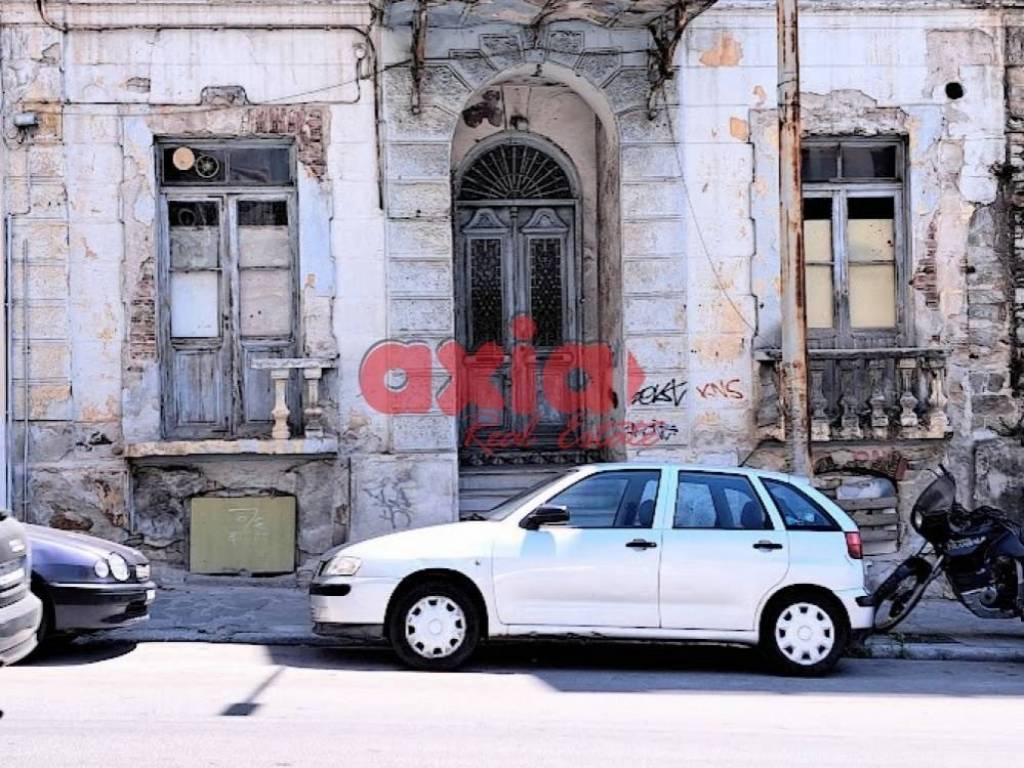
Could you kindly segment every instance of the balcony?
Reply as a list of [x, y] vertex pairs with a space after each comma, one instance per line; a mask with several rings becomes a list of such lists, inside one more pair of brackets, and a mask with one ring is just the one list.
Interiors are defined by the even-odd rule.
[[[245, 455], [274, 456], [336, 454], [338, 449], [337, 437], [326, 433], [320, 387], [324, 371], [335, 368], [336, 364], [333, 360], [314, 358], [267, 358], [250, 359], [250, 368], [268, 371], [273, 387], [273, 406], [269, 412], [272, 422], [269, 436], [264, 434], [239, 437], [164, 440], [128, 443], [125, 450], [126, 456], [134, 459], [204, 455]], [[301, 390], [301, 416], [298, 433], [294, 435], [289, 422], [295, 423], [289, 403], [288, 386], [293, 376], [298, 377]]]
[[[812, 441], [822, 443], [832, 441], [884, 441], [900, 439], [944, 439], [952, 430], [946, 411], [946, 349], [908, 347], [904, 348], [837, 349], [816, 349], [809, 352], [809, 393]], [[779, 373], [780, 350], [770, 349], [758, 351], [760, 396], [757, 414], [758, 426], [763, 438], [785, 439], [785, 430]]]

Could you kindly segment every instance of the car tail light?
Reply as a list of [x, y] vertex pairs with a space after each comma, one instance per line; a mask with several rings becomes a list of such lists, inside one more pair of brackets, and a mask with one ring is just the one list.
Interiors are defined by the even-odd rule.
[[863, 549], [861, 535], [859, 531], [855, 532], [845, 532], [848, 556], [852, 559], [859, 560], [863, 558]]

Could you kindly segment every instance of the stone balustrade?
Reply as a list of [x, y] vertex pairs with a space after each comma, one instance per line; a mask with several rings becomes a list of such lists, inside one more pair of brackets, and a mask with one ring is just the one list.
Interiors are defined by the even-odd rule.
[[256, 370], [268, 370], [274, 386], [274, 406], [271, 412], [274, 421], [271, 436], [274, 440], [286, 440], [292, 438], [288, 422], [291, 412], [287, 404], [287, 389], [293, 371], [299, 372], [305, 384], [303, 396], [302, 419], [303, 437], [314, 439], [324, 438], [323, 410], [320, 404], [320, 383], [324, 371], [335, 367], [335, 361], [318, 358], [254, 358], [250, 363], [250, 367]]
[[[946, 350], [931, 348], [902, 348], [838, 349], [816, 349], [809, 352], [809, 393], [812, 441], [823, 442], [840, 440], [855, 441], [905, 439], [943, 439], [952, 431], [946, 409]], [[778, 362], [781, 356], [779, 350], [763, 350], [758, 353], [760, 394], [758, 425], [765, 437], [785, 438]]]

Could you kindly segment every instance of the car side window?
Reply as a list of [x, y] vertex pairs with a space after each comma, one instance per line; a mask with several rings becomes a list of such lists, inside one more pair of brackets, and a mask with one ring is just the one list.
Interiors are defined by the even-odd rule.
[[674, 528], [742, 530], [764, 530], [773, 528], [765, 510], [751, 484], [745, 477], [698, 472], [679, 472], [674, 524]]
[[570, 516], [569, 526], [579, 528], [651, 528], [653, 521], [660, 476], [659, 470], [619, 470], [598, 473], [588, 476], [545, 502], [545, 506], [566, 506]]
[[821, 531], [839, 531], [839, 526], [825, 510], [808, 496], [793, 486], [780, 481], [770, 480], [763, 480], [764, 485], [780, 513], [787, 529]]

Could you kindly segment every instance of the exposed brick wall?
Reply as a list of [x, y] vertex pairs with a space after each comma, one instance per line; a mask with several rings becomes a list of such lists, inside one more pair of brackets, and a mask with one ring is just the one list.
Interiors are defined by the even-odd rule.
[[130, 300], [129, 329], [129, 357], [133, 362], [157, 359], [156, 304], [155, 259], [149, 259], [141, 265], [139, 279], [132, 293]]
[[325, 109], [320, 107], [257, 107], [248, 111], [243, 132], [257, 134], [290, 135], [296, 138], [298, 160], [304, 166], [319, 180], [325, 180], [327, 164], [325, 133], [326, 126]]

